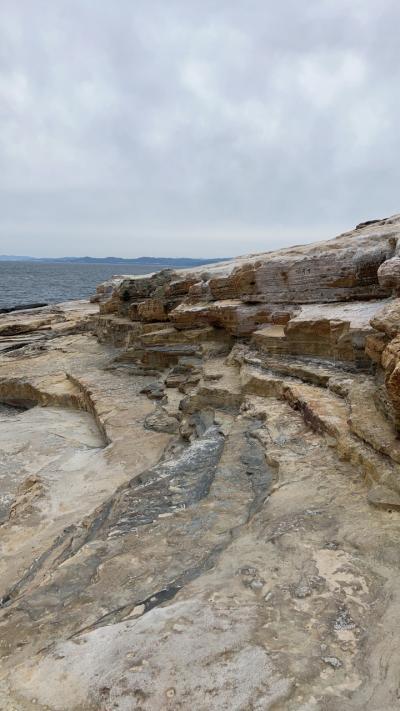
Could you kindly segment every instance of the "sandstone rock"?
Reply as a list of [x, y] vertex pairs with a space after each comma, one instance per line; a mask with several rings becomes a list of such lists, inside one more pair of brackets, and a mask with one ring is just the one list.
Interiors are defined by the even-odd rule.
[[378, 508], [389, 510], [400, 510], [400, 495], [384, 486], [375, 486], [370, 489], [368, 493], [368, 501], [374, 506]]
[[222, 328], [230, 334], [236, 336], [247, 336], [264, 323], [286, 324], [295, 312], [296, 308], [271, 305], [267, 306], [263, 304], [257, 305], [250, 305], [244, 304], [239, 300], [227, 300], [193, 304], [189, 303], [183, 303], [171, 312], [169, 317], [178, 329], [195, 328], [207, 324]]
[[394, 299], [396, 300], [391, 300], [386, 303], [378, 310], [376, 312], [371, 319], [371, 324], [375, 329], [384, 333], [390, 338], [395, 337], [400, 331], [400, 299]]
[[392, 404], [397, 417], [398, 424], [400, 424], [400, 335], [394, 338], [386, 347], [382, 354], [382, 364], [384, 371], [386, 389], [390, 400]]
[[397, 517], [400, 510], [400, 355], [399, 300], [390, 297], [394, 255], [399, 251], [400, 217], [365, 223], [334, 240], [240, 258], [205, 268], [125, 278], [98, 289], [98, 305], [81, 302], [0, 317], [0, 523], [1, 637], [0, 708], [26, 710], [39, 707], [51, 711], [189, 708], [262, 708], [387, 709], [397, 697], [399, 654], [394, 620], [400, 605], [400, 552]]
[[95, 294], [90, 298], [91, 303], [99, 303], [108, 302], [112, 296], [113, 292], [118, 289], [118, 288], [122, 282], [126, 277], [122, 276], [114, 276], [102, 283], [97, 286]]
[[253, 337], [254, 343], [267, 352], [278, 354], [300, 355], [331, 359], [335, 361], [349, 361], [361, 366], [368, 362], [365, 352], [365, 338], [373, 332], [370, 321], [373, 316], [381, 307], [381, 302], [372, 302], [358, 302], [351, 304], [343, 304], [308, 306], [302, 306], [299, 313], [291, 318], [284, 327], [268, 326], [256, 330]]
[[21, 318], [16, 317], [13, 319], [7, 319], [7, 321], [0, 322], [0, 336], [13, 336], [19, 334], [23, 334], [37, 331], [50, 326], [51, 322], [55, 320], [55, 318], [52, 314], [44, 318], [29, 318], [25, 320]]
[[185, 296], [190, 293], [192, 288], [196, 283], [196, 277], [192, 277], [189, 275], [188, 277], [169, 282], [165, 288], [165, 294], [167, 298], [173, 298]]
[[201, 303], [191, 304], [184, 303], [171, 311], [170, 316], [171, 321], [176, 328], [181, 329], [187, 329], [200, 328], [210, 324], [208, 304]]
[[210, 322], [225, 329], [230, 334], [236, 336], [245, 336], [250, 334], [261, 324], [265, 323], [284, 324], [288, 322], [295, 310], [289, 307], [285, 308], [273, 306], [257, 305], [246, 305], [239, 301], [214, 302], [210, 307]]
[[155, 297], [159, 297], [166, 287], [175, 277], [175, 273], [171, 270], [166, 269], [156, 273], [143, 276], [139, 276], [125, 277], [114, 293], [114, 298], [119, 302], [119, 309], [122, 314], [126, 314], [131, 301], [141, 301], [148, 298]]
[[380, 286], [386, 290], [392, 290], [395, 295], [400, 296], [400, 257], [394, 257], [384, 262], [378, 269], [378, 278]]
[[163, 387], [161, 383], [157, 382], [148, 384], [140, 390], [140, 393], [146, 394], [150, 399], [155, 400], [160, 400], [164, 398], [165, 392]]
[[183, 344], [177, 344], [155, 345], [145, 345], [134, 348], [129, 348], [119, 355], [116, 360], [123, 362], [132, 362], [139, 363], [144, 366], [152, 368], [163, 369], [176, 364], [183, 358], [188, 358], [197, 359], [202, 354], [195, 345]]
[[[304, 304], [357, 301], [383, 298], [390, 295], [392, 289], [384, 279], [380, 285], [378, 278], [378, 268], [382, 274], [390, 267], [380, 266], [394, 258], [400, 229], [400, 216], [368, 223], [333, 240], [240, 258], [229, 262], [208, 266], [205, 272], [204, 267], [176, 272], [168, 270], [143, 277], [126, 277], [114, 291], [108, 308], [114, 309], [116, 302], [118, 313], [126, 316], [131, 306], [137, 318], [134, 304], [149, 298], [161, 299], [168, 306], [167, 311], [181, 302], [204, 305], [214, 301], [239, 300], [245, 303], [288, 304]], [[203, 323], [208, 321], [202, 308], [197, 315]], [[183, 314], [178, 314], [184, 327]], [[189, 316], [193, 319], [196, 315], [193, 311]]]
[[148, 321], [151, 322], [164, 321], [168, 319], [167, 313], [165, 309], [164, 303], [162, 299], [150, 298], [145, 301], [141, 302], [137, 305], [137, 315], [139, 320], [144, 322]]
[[388, 342], [388, 338], [382, 333], [373, 333], [366, 336], [365, 343], [365, 352], [368, 358], [370, 358], [373, 363], [381, 364], [382, 356]]
[[9, 519], [16, 519], [21, 520], [22, 517], [27, 516], [33, 513], [35, 504], [37, 504], [37, 499], [38, 499], [44, 496], [44, 488], [43, 483], [40, 477], [34, 474], [30, 474], [18, 487], [15, 498], [9, 509]]
[[400, 441], [398, 434], [390, 421], [386, 418], [384, 413], [380, 409], [376, 386], [372, 383], [367, 381], [361, 384], [353, 384], [349, 393], [350, 414], [349, 419], [350, 430], [356, 434], [363, 440], [369, 443], [376, 451], [381, 452], [398, 463], [400, 463]]
[[178, 432], [179, 428], [179, 421], [174, 417], [169, 415], [163, 407], [157, 407], [154, 413], [149, 414], [145, 420], [145, 428], [159, 432], [164, 432], [168, 434], [174, 434]]
[[141, 344], [146, 345], [150, 345], [179, 344], [183, 345], [194, 344], [198, 345], [203, 343], [212, 342], [219, 340], [228, 340], [226, 333], [217, 330], [211, 326], [207, 326], [200, 328], [181, 330], [172, 327], [170, 322], [167, 324], [160, 324], [154, 325], [154, 330], [148, 331], [144, 331], [139, 338]]
[[140, 323], [134, 323], [127, 318], [115, 317], [108, 315], [102, 315], [97, 319], [96, 328], [96, 333], [100, 342], [105, 343], [107, 342], [112, 344], [117, 347], [128, 347], [131, 340], [137, 338], [141, 333], [143, 329]]
[[189, 300], [203, 302], [212, 301], [213, 299], [209, 283], [204, 281], [196, 281], [190, 288], [188, 294]]
[[218, 277], [210, 280], [210, 288], [215, 299], [234, 298], [238, 296], [244, 300], [278, 303], [309, 303], [359, 300], [363, 298], [379, 298], [389, 294], [391, 289], [378, 283], [377, 272], [380, 265], [394, 254], [395, 244], [392, 227], [371, 225], [362, 230], [338, 237], [333, 243], [321, 243], [312, 247], [300, 247], [266, 255], [233, 270], [229, 276]]

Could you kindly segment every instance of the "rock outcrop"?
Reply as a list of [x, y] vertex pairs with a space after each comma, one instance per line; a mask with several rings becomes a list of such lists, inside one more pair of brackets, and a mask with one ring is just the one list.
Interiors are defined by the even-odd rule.
[[324, 711], [397, 709], [399, 652], [396, 627], [400, 612], [400, 316], [399, 279], [400, 216], [364, 223], [334, 240], [267, 253], [184, 271], [167, 270], [140, 277], [123, 276], [99, 286], [93, 300], [0, 315], [0, 443], [1, 639], [0, 708], [13, 710], [74, 711], [156, 711], [178, 709]]

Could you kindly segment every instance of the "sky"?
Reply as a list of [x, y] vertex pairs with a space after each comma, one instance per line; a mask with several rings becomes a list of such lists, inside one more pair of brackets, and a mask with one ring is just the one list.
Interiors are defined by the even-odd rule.
[[260, 251], [330, 237], [363, 221], [400, 212], [400, 42], [400, 2], [390, 0], [146, 0], [1, 0], [0, 27], [0, 254], [43, 256], [83, 255], [221, 257]]

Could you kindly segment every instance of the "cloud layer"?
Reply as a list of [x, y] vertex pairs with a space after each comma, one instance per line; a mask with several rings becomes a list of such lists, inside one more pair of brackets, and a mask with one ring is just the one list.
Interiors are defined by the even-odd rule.
[[0, 31], [0, 253], [43, 255], [83, 254], [225, 256], [329, 236], [360, 221], [400, 211], [398, 192], [400, 174], [398, 117], [400, 106], [400, 46], [398, 40], [400, 5], [393, 0], [307, 0], [265, 0], [229, 1], [166, 0], [95, 0], [2, 0]]

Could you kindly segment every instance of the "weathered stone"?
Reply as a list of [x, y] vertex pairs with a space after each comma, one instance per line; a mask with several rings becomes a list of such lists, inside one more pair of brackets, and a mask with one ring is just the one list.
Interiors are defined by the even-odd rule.
[[389, 343], [383, 352], [381, 360], [384, 371], [385, 383], [387, 392], [397, 417], [397, 424], [400, 425], [400, 335], [398, 335]]
[[137, 315], [139, 320], [144, 322], [148, 321], [151, 322], [164, 321], [168, 319], [167, 313], [164, 306], [164, 302], [160, 299], [150, 298], [145, 301], [141, 302], [137, 305]]
[[254, 342], [261, 348], [267, 352], [278, 354], [300, 355], [331, 359], [335, 361], [348, 361], [360, 365], [364, 365], [369, 362], [365, 352], [365, 341], [367, 336], [373, 332], [369, 321], [381, 307], [381, 302], [358, 302], [351, 304], [345, 304], [302, 306], [299, 314], [292, 317], [284, 327], [274, 326], [267, 326], [256, 331], [253, 337]]
[[366, 336], [365, 343], [365, 352], [368, 358], [370, 358], [373, 363], [381, 364], [382, 356], [388, 342], [388, 338], [382, 333], [373, 333]]
[[[383, 275], [390, 267], [389, 262], [394, 260], [400, 224], [400, 216], [395, 216], [386, 220], [369, 223], [329, 241], [245, 257], [205, 268], [175, 272], [168, 270], [142, 277], [125, 277], [110, 296], [108, 305], [100, 304], [102, 310], [115, 310], [115, 303], [120, 314], [125, 315], [131, 310], [132, 317], [137, 318], [137, 304], [144, 299], [155, 298], [163, 302], [167, 312], [182, 300], [194, 304], [206, 304], [213, 301], [239, 300], [243, 302], [274, 304], [304, 304], [377, 299], [390, 295], [392, 288], [383, 280], [380, 284], [378, 278], [378, 268]], [[201, 323], [207, 322], [205, 315], [198, 312]], [[179, 314], [182, 326], [185, 327], [183, 315]], [[188, 317], [195, 318], [195, 311]]]
[[379, 223], [341, 236], [330, 242], [320, 243], [312, 247], [306, 246], [274, 252], [264, 255], [257, 255], [245, 264], [234, 269], [231, 274], [210, 279], [210, 288], [215, 299], [222, 299], [239, 297], [245, 300], [278, 303], [312, 303], [338, 301], [347, 301], [385, 297], [391, 289], [378, 283], [377, 270], [383, 262], [393, 256], [396, 242], [393, 236], [393, 226]]
[[176, 328], [181, 329], [187, 329], [200, 328], [209, 325], [209, 309], [208, 304], [201, 303], [191, 304], [187, 304], [185, 303], [172, 310], [169, 316], [171, 321]]
[[50, 315], [44, 318], [34, 318], [22, 319], [17, 316], [13, 319], [7, 319], [7, 321], [0, 322], [0, 336], [11, 336], [38, 331], [50, 326], [51, 322], [55, 320], [55, 315]]
[[161, 383], [155, 382], [157, 383], [152, 383], [148, 384], [139, 391], [146, 395], [150, 398], [148, 399], [160, 400], [164, 398], [165, 392], [163, 387]]
[[115, 297], [118, 301], [119, 306], [118, 310], [125, 316], [129, 308], [130, 302], [137, 302], [148, 298], [161, 296], [158, 292], [162, 292], [165, 288], [173, 279], [176, 275], [172, 270], [166, 269], [156, 273], [143, 276], [139, 276], [125, 277], [118, 287], [115, 291]]
[[268, 306], [263, 304], [255, 305], [244, 304], [239, 300], [227, 300], [196, 304], [186, 303], [182, 304], [172, 311], [169, 316], [174, 325], [180, 329], [188, 329], [198, 327], [204, 324], [210, 324], [226, 330], [230, 335], [239, 336], [249, 335], [263, 323], [285, 324], [295, 312], [294, 308], [278, 306]]
[[195, 282], [189, 289], [188, 296], [190, 300], [203, 302], [212, 301], [213, 299], [209, 283], [204, 281]]
[[397, 516], [400, 510], [400, 337], [398, 300], [391, 298], [387, 270], [378, 266], [398, 253], [400, 217], [360, 224], [357, 229], [332, 241], [246, 257], [205, 268], [125, 278], [112, 290], [98, 287], [101, 316], [93, 316], [98, 307], [84, 302], [0, 316], [0, 591], [1, 635], [0, 708], [22, 711], [39, 708], [55, 711], [192, 708], [241, 709], [389, 709], [397, 697], [399, 654], [394, 624], [400, 605], [400, 551]]
[[118, 289], [125, 277], [123, 276], [114, 276], [102, 283], [97, 286], [95, 294], [90, 298], [91, 303], [100, 303], [109, 302], [112, 296], [114, 291]]
[[400, 257], [394, 257], [384, 262], [378, 269], [378, 276], [379, 284], [386, 290], [392, 290], [395, 295], [400, 296]]
[[326, 664], [330, 666], [334, 669], [340, 669], [342, 666], [342, 662], [336, 657], [322, 657], [322, 661]]
[[349, 398], [350, 409], [349, 422], [350, 430], [357, 435], [360, 439], [369, 443], [376, 451], [381, 452], [396, 462], [400, 464], [400, 440], [394, 427], [381, 410], [379, 406], [379, 401], [377, 398], [377, 389], [375, 384], [371, 382], [365, 382], [358, 384], [353, 384], [349, 393]]
[[400, 331], [400, 299], [395, 299], [386, 303], [375, 313], [371, 319], [371, 324], [375, 329], [384, 333], [390, 338], [395, 337]]
[[368, 493], [368, 501], [375, 507], [387, 510], [400, 510], [400, 495], [392, 490], [386, 487], [377, 485], [371, 488]]
[[172, 366], [179, 362], [181, 358], [193, 357], [196, 358], [202, 355], [195, 345], [183, 344], [177, 344], [155, 345], [139, 345], [135, 348], [128, 348], [119, 355], [116, 360], [120, 362], [132, 362], [139, 363], [147, 367], [152, 367], [162, 369]]
[[174, 434], [178, 432], [179, 428], [179, 423], [177, 419], [167, 413], [165, 409], [161, 407], [157, 407], [154, 413], [149, 414], [146, 418], [144, 424], [145, 428], [159, 432], [164, 432], [168, 434]]
[[176, 281], [170, 281], [165, 288], [165, 294], [167, 298], [173, 298], [185, 296], [189, 293], [191, 289], [196, 282], [196, 278], [188, 276], [187, 278], [180, 279]]

